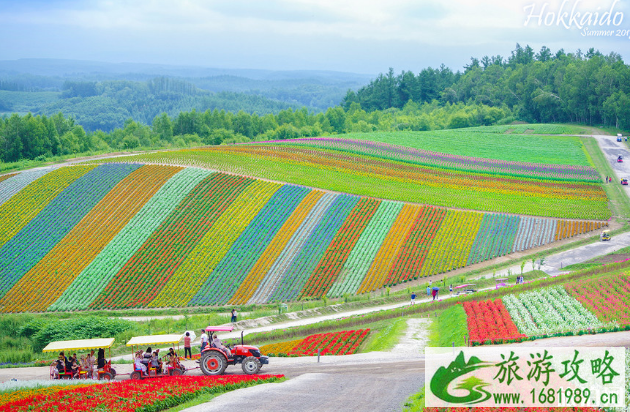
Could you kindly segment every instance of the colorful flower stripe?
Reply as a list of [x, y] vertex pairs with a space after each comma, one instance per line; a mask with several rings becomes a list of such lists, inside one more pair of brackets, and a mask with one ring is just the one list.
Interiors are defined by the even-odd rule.
[[410, 231], [416, 218], [421, 211], [421, 206], [404, 205], [375, 257], [370, 268], [357, 292], [358, 293], [370, 292], [383, 286], [383, 285], [395, 258], [398, 254], [403, 242], [407, 238]]
[[468, 329], [470, 342], [473, 343], [502, 343], [507, 340], [521, 341], [526, 335], [519, 333], [517, 328], [503, 304], [500, 298], [495, 300], [463, 302], [463, 306], [467, 316]]
[[326, 294], [338, 276], [351, 251], [355, 246], [360, 236], [378, 208], [380, 201], [368, 198], [363, 198], [357, 204], [341, 227], [316, 268], [311, 275], [301, 293], [300, 297], [305, 296], [320, 297]]
[[318, 354], [318, 348], [321, 355], [347, 355], [356, 353], [360, 345], [370, 332], [370, 329], [356, 330], [326, 333], [311, 335], [306, 338], [286, 354], [289, 356], [314, 356]]
[[160, 410], [172, 407], [191, 399], [196, 395], [208, 393], [218, 393], [261, 383], [274, 382], [283, 375], [228, 375], [226, 376], [189, 376], [165, 377], [158, 379], [132, 380], [118, 381], [107, 384], [89, 386], [78, 388], [66, 389], [53, 393], [39, 394], [0, 406], [0, 411], [24, 412], [33, 411], [36, 404], [37, 411], [49, 412], [103, 411], [134, 412], [142, 408], [148, 407], [152, 410]]
[[[58, 287], [59, 284], [71, 284], [83, 270], [143, 206], [164, 183], [181, 168], [150, 165], [141, 167], [130, 174], [111, 190], [73, 229], [6, 294], [3, 301], [8, 302], [3, 310], [11, 312], [43, 311], [61, 295], [63, 290]], [[77, 248], [80, 244], [85, 246]]]
[[457, 269], [465, 266], [473, 243], [479, 228], [483, 215], [475, 212], [465, 212], [452, 210], [448, 210], [441, 226], [430, 249], [425, 262], [420, 271], [420, 276], [429, 276], [435, 274], [442, 273]]
[[[210, 303], [214, 304], [224, 304], [232, 297], [247, 274], [276, 235], [283, 224], [298, 205], [311, 190], [291, 185], [285, 185], [275, 193], [232, 246], [230, 250], [207, 280], [203, 288], [211, 287], [213, 289], [210, 293], [214, 296]], [[217, 279], [225, 279], [218, 283]]]
[[373, 217], [359, 239], [355, 247], [351, 252], [339, 276], [326, 296], [339, 297], [347, 293], [352, 294], [356, 293], [367, 273], [390, 229], [394, 223], [404, 204], [398, 202], [382, 201]]
[[221, 146], [214, 148], [204, 148], [203, 150], [250, 154], [279, 159], [291, 162], [301, 162], [335, 170], [342, 170], [346, 172], [356, 172], [370, 176], [392, 179], [404, 182], [411, 182], [425, 186], [447, 188], [457, 190], [461, 189], [461, 181], [465, 179], [467, 188], [473, 188], [477, 191], [493, 192], [518, 195], [527, 195], [545, 198], [572, 199], [582, 199], [598, 201], [608, 201], [601, 184], [545, 182], [537, 180], [515, 179], [504, 177], [498, 177], [410, 165], [402, 163], [333, 153], [307, 149], [277, 146], [240, 146]]
[[385, 281], [385, 285], [392, 285], [418, 278], [422, 266], [435, 236], [442, 223], [447, 209], [436, 208], [427, 206], [419, 213], [393, 265]]
[[[270, 141], [265, 144], [296, 146], [301, 147], [310, 147], [368, 156], [379, 158], [448, 169], [481, 172], [518, 177], [534, 177], [553, 180], [568, 180], [594, 182], [599, 182], [601, 178], [595, 169], [589, 166], [572, 166], [532, 163], [498, 160], [441, 153], [376, 142], [328, 137], [320, 137], [318, 138], [304, 138], [288, 140]], [[246, 143], [251, 146], [254, 143]]]
[[70, 166], [57, 169], [32, 182], [11, 198], [0, 207], [0, 247], [16, 234], [42, 210], [45, 206], [68, 186], [80, 177], [96, 166]]
[[258, 303], [267, 302], [274, 292], [286, 273], [291, 267], [307, 240], [321, 220], [328, 209], [335, 200], [337, 195], [329, 193], [325, 193], [317, 202], [310, 211], [293, 235], [284, 249], [270, 268], [256, 291], [250, 300], [251, 303]]
[[55, 166], [34, 170], [29, 170], [17, 174], [9, 175], [10, 177], [0, 181], [0, 205], [2, 205], [14, 195], [34, 181], [59, 167], [60, 166]]
[[288, 341], [271, 344], [263, 345], [259, 348], [262, 354], [269, 356], [286, 356], [294, 348], [300, 345], [305, 339], [298, 339], [296, 340]]
[[171, 306], [202, 305], [209, 304], [217, 290], [212, 289], [212, 282], [226, 283], [226, 279], [217, 275], [228, 275], [224, 272], [214, 273], [216, 267], [226, 255], [234, 242], [243, 232], [252, 220], [280, 187], [278, 184], [262, 181], [255, 181], [246, 188], [214, 222], [202, 239], [184, 260], [178, 270], [173, 274], [164, 288], [150, 306]]
[[220, 215], [254, 180], [222, 174], [212, 174], [197, 185], [149, 238], [137, 252], [114, 277], [104, 290], [89, 307], [96, 308], [110, 308], [144, 306], [158, 294], [182, 262]]
[[519, 222], [519, 217], [500, 214], [484, 214], [481, 225], [474, 242], [466, 264], [469, 265], [497, 257], [505, 255], [512, 252], [515, 238], [517, 233]]
[[295, 299], [303, 288], [310, 275], [315, 269], [318, 263], [322, 258], [327, 248], [352, 210], [359, 200], [358, 196], [339, 195], [327, 210], [304, 244], [299, 253], [286, 272], [270, 297], [270, 301], [286, 301]]
[[[47, 310], [52, 311], [87, 309], [90, 304], [103, 290], [115, 275], [136, 252], [190, 191], [211, 173], [202, 169], [190, 168], [185, 168], [170, 179], [160, 189], [101, 252], [64, 292], [62, 296], [52, 305]], [[81, 289], [81, 293], [75, 292]]]
[[591, 280], [586, 280], [565, 284], [565, 289], [585, 307], [598, 317], [601, 322], [616, 322], [620, 325], [630, 325], [630, 274], [617, 274]]
[[556, 230], [557, 220], [537, 218], [522, 216], [520, 219], [519, 228], [518, 228], [512, 252], [518, 252], [547, 244], [554, 241]]
[[259, 287], [268, 271], [297, 231], [302, 222], [324, 194], [322, 191], [310, 191], [295, 209], [284, 223], [252, 268], [238, 288], [234, 296], [230, 299], [229, 304], [245, 304], [251, 299], [254, 293]]
[[107, 164], [98, 167], [80, 177], [55, 198], [32, 220], [16, 235], [0, 249], [0, 296], [4, 296], [9, 289], [38, 262], [121, 180], [140, 166], [129, 164]]
[[549, 287], [530, 292], [523, 293], [518, 296], [508, 295], [503, 298], [504, 304], [521, 333], [531, 336], [540, 336], [569, 331], [576, 332], [602, 326], [601, 322], [579, 302], [574, 298], [568, 295], [565, 289], [561, 287]]
[[592, 222], [582, 221], [572, 220], [574, 221], [564, 220], [558, 220], [557, 223], [555, 236], [555, 240], [561, 240], [585, 233], [592, 230]]

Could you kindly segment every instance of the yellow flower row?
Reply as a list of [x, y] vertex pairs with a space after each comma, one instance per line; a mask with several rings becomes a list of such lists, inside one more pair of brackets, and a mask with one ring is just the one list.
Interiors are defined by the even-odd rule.
[[0, 207], [0, 247], [13, 237], [45, 207], [53, 199], [78, 178], [97, 166], [92, 165], [90, 166], [74, 166], [62, 167], [46, 174], [28, 185], [23, 189], [12, 197]]
[[288, 341], [271, 344], [261, 346], [260, 350], [262, 354], [273, 354], [277, 356], [279, 354], [286, 354], [294, 348], [301, 344], [304, 339], [298, 339], [296, 340]]
[[434, 274], [443, 273], [448, 271], [466, 266], [469, 254], [483, 218], [483, 214], [475, 212], [465, 212], [452, 210], [448, 210], [440, 228], [436, 234], [435, 239], [428, 253], [426, 260], [421, 269], [420, 276], [430, 276]]

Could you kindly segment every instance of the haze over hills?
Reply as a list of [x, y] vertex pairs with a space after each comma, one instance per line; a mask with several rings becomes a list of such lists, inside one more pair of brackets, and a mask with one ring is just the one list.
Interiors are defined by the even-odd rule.
[[[328, 71], [280, 71], [249, 69], [233, 69], [135, 63], [109, 63], [93, 61], [54, 59], [21, 59], [0, 61], [0, 115], [33, 113], [50, 115], [60, 112], [73, 116], [88, 130], [111, 130], [124, 124], [129, 117], [149, 125], [155, 116], [163, 112], [175, 117], [180, 111], [223, 109], [234, 112], [242, 111], [259, 114], [276, 113], [284, 109], [305, 107], [316, 112], [338, 105], [349, 89], [356, 90], [369, 82], [371, 75]], [[157, 82], [161, 85], [157, 90], [153, 87]]]

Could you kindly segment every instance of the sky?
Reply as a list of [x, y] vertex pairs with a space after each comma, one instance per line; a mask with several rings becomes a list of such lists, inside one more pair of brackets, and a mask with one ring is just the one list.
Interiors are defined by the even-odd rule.
[[474, 57], [500, 55], [507, 58], [516, 44], [529, 45], [537, 51], [544, 45], [555, 51], [562, 48], [568, 53], [593, 47], [605, 54], [616, 52], [630, 63], [630, 0], [352, 0], [140, 0], [120, 1], [24, 0], [12, 1], [0, 0], [0, 61], [24, 58], [54, 58], [113, 62], [150, 63], [225, 68], [288, 70], [328, 70], [372, 74], [386, 71], [390, 67], [417, 72], [425, 67], [438, 67], [443, 64], [458, 71]]

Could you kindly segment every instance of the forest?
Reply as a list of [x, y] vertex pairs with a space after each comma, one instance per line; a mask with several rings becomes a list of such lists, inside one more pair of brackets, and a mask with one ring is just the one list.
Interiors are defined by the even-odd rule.
[[453, 103], [482, 104], [492, 107], [507, 106], [519, 120], [530, 122], [569, 122], [590, 125], [601, 125], [630, 129], [630, 68], [616, 52], [605, 55], [593, 49], [568, 53], [561, 49], [555, 52], [544, 46], [537, 53], [529, 46], [523, 47], [518, 44], [509, 57], [495, 56], [471, 59], [462, 72], [455, 73], [443, 66], [437, 69], [424, 68], [417, 75], [410, 71], [404, 71], [397, 75], [391, 67], [386, 74], [381, 74], [356, 92], [349, 90], [341, 103], [346, 109], [353, 103], [358, 103], [368, 112], [393, 108], [401, 108], [410, 101], [421, 103], [437, 101], [441, 104]]
[[[566, 53], [562, 50], [554, 53], [544, 46], [537, 54], [531, 48], [518, 46], [506, 60], [500, 56], [473, 58], [463, 72], [454, 72], [442, 65], [439, 69], [425, 68], [416, 75], [410, 71], [395, 75], [392, 68], [387, 74], [381, 74], [356, 92], [349, 90], [340, 105], [321, 110], [310, 109], [304, 106], [294, 109], [284, 103], [254, 95], [231, 92], [212, 93], [198, 88], [192, 83], [166, 77], [152, 79], [142, 83], [130, 81], [64, 81], [62, 103], [48, 104], [49, 111], [39, 115], [14, 113], [0, 119], [0, 161], [7, 163], [28, 159], [44, 160], [58, 156], [122, 150], [198, 146], [362, 132], [409, 130], [420, 131], [502, 124], [518, 121], [546, 123], [565, 122], [630, 129], [630, 70], [618, 54], [603, 55], [596, 51]], [[183, 110], [186, 105], [199, 100], [204, 102], [201, 109]], [[111, 121], [103, 120], [103, 113], [107, 113]]]

